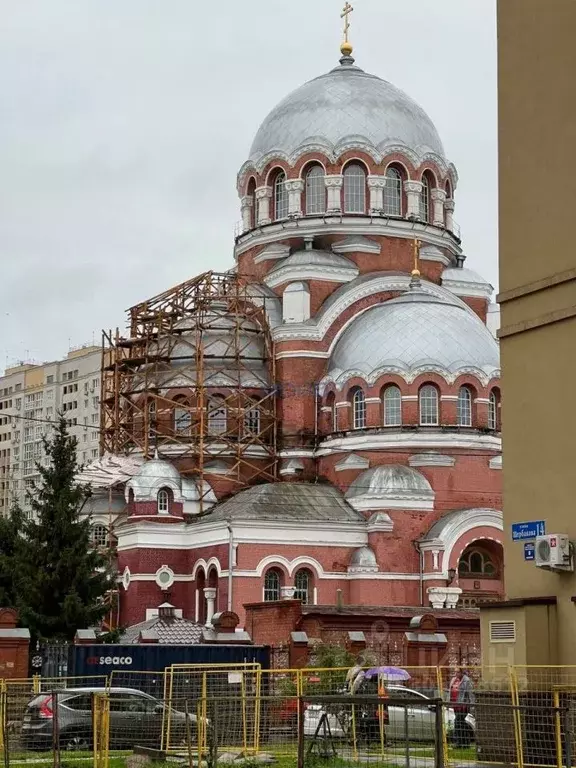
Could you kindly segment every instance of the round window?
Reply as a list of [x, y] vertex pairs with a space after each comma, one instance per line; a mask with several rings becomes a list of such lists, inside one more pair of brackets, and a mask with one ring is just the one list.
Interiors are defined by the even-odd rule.
[[174, 573], [170, 568], [166, 566], [162, 566], [156, 573], [156, 582], [158, 586], [162, 589], [167, 589], [173, 584], [174, 580]]

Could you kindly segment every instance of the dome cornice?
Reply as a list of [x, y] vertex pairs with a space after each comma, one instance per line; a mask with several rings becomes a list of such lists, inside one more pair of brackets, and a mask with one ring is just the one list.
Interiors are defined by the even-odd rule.
[[251, 174], [261, 175], [265, 168], [275, 162], [282, 162], [289, 168], [295, 168], [301, 159], [309, 155], [322, 155], [328, 163], [335, 164], [347, 153], [356, 150], [366, 154], [378, 165], [383, 164], [387, 157], [393, 157], [397, 160], [398, 155], [405, 158], [411, 166], [417, 169], [426, 164], [432, 164], [441, 172], [442, 176], [450, 179], [454, 190], [457, 186], [458, 176], [455, 166], [440, 155], [429, 151], [420, 152], [404, 144], [396, 142], [385, 142], [378, 146], [372, 144], [363, 137], [355, 136], [350, 136], [339, 141], [335, 146], [318, 138], [303, 145], [290, 155], [279, 149], [272, 150], [256, 160], [250, 159], [243, 164], [238, 173], [237, 180], [237, 186], [239, 193], [244, 194], [246, 179]]
[[337, 389], [341, 390], [344, 384], [353, 379], [359, 379], [364, 381], [370, 386], [374, 385], [381, 377], [393, 375], [400, 377], [409, 385], [419, 377], [428, 374], [435, 374], [443, 379], [448, 385], [452, 385], [459, 377], [466, 374], [472, 376], [480, 382], [483, 386], [487, 386], [490, 381], [500, 378], [500, 369], [495, 369], [488, 373], [481, 368], [469, 365], [464, 365], [450, 369], [443, 368], [430, 361], [411, 367], [400, 365], [388, 365], [377, 368], [368, 375], [360, 369], [350, 369], [336, 374], [331, 373], [323, 378], [319, 384], [319, 391], [321, 396], [330, 384], [334, 384]]

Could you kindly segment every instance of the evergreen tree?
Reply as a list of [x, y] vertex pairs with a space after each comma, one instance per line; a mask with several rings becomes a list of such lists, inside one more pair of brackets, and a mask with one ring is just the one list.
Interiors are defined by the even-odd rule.
[[23, 514], [18, 504], [14, 502], [7, 517], [0, 517], [0, 607], [16, 608], [17, 600], [15, 581], [17, 554], [22, 532]]
[[92, 626], [99, 623], [108, 610], [103, 598], [113, 585], [106, 558], [92, 547], [90, 535], [91, 520], [86, 516], [81, 516], [81, 512], [90, 494], [89, 488], [77, 483], [75, 479], [78, 469], [76, 455], [77, 439], [69, 435], [65, 419], [61, 415], [51, 437], [43, 440], [47, 463], [37, 465], [40, 481], [30, 494], [33, 516], [23, 524], [23, 532], [16, 556], [18, 604], [21, 624], [29, 628], [33, 639], [58, 640], [71, 640], [78, 629]]

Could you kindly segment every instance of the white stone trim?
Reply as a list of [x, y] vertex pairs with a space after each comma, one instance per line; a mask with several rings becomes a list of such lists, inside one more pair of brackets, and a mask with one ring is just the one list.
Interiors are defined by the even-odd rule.
[[246, 176], [252, 172], [261, 173], [269, 162], [273, 160], [283, 160], [288, 166], [293, 168], [301, 157], [311, 153], [318, 153], [324, 155], [328, 161], [334, 163], [346, 152], [353, 150], [360, 150], [372, 157], [376, 164], [380, 165], [384, 159], [396, 154], [402, 155], [416, 167], [420, 166], [428, 160], [440, 168], [444, 175], [449, 175], [453, 191], [457, 185], [458, 176], [455, 166], [447, 161], [444, 157], [431, 151], [419, 151], [395, 139], [375, 146], [372, 142], [357, 136], [343, 138], [336, 145], [321, 138], [301, 144], [290, 155], [277, 148], [255, 159], [249, 159], [242, 166], [237, 177], [237, 187], [240, 195], [244, 187]]
[[501, 511], [489, 508], [473, 508], [462, 510], [457, 515], [448, 520], [438, 536], [444, 542], [444, 551], [442, 559], [442, 578], [448, 578], [448, 567], [453, 549], [460, 538], [475, 528], [488, 527], [503, 532], [503, 517]]
[[351, 403], [347, 401], [340, 401], [335, 403], [335, 408], [347, 408], [351, 407]]
[[[253, 229], [238, 238], [234, 253], [236, 259], [245, 252], [256, 246], [273, 243], [278, 240], [309, 235], [373, 235], [378, 237], [385, 236], [412, 240], [417, 238], [428, 244], [436, 245], [440, 248], [445, 248], [455, 257], [462, 253], [458, 239], [446, 229], [422, 222], [376, 216], [351, 216], [341, 215], [339, 211], [337, 215], [324, 214], [316, 216], [307, 216], [292, 220], [285, 220], [281, 222], [268, 223], [265, 227]], [[338, 203], [340, 196], [340, 188], [335, 188], [338, 195]]]
[[[154, 608], [146, 608], [146, 621], [149, 621], [153, 619], [158, 618], [159, 614], [159, 608], [158, 607]], [[175, 618], [183, 618], [183, 609], [174, 608], [173, 611]]]
[[426, 453], [416, 454], [409, 458], [409, 466], [414, 468], [419, 467], [453, 467], [456, 462], [456, 458], [452, 456], [447, 455], [434, 452], [430, 452]]
[[428, 512], [434, 510], [434, 493], [430, 494], [384, 494], [380, 497], [372, 496], [360, 496], [353, 498], [346, 498], [347, 503], [358, 511], [395, 510], [423, 511]]
[[340, 461], [334, 466], [334, 471], [339, 472], [349, 470], [365, 470], [370, 467], [370, 463], [368, 459], [354, 454], [350, 454], [344, 459]]
[[447, 450], [458, 448], [483, 451], [496, 451], [500, 452], [502, 447], [501, 438], [494, 435], [476, 434], [431, 432], [419, 431], [417, 432], [398, 432], [390, 433], [349, 435], [344, 437], [328, 438], [322, 441], [316, 452], [316, 456], [327, 456], [335, 453], [378, 450], [397, 448], [407, 449], [411, 451], [432, 449], [437, 448]]
[[502, 455], [501, 455], [493, 457], [489, 461], [489, 468], [495, 470], [502, 470]]
[[366, 396], [365, 401], [366, 404], [371, 403], [375, 403], [380, 404], [381, 402], [381, 398], [377, 397], [367, 397]]
[[262, 558], [254, 570], [249, 572], [258, 577], [262, 577], [266, 569], [275, 565], [282, 565], [291, 578], [297, 570], [304, 566], [311, 568], [319, 579], [324, 576], [324, 570], [320, 562], [309, 556], [299, 556], [290, 560], [281, 555], [269, 555]]
[[278, 456], [282, 458], [314, 458], [315, 452], [313, 449], [296, 448], [292, 449], [285, 449], [279, 452]]
[[[158, 568], [154, 575], [154, 579], [158, 587], [164, 590], [170, 588], [173, 584], [175, 575], [173, 571], [168, 565], [163, 565], [159, 568]], [[163, 575], [167, 576], [167, 580], [162, 580]]]
[[298, 281], [321, 281], [339, 283], [346, 283], [356, 278], [360, 270], [343, 267], [336, 267], [321, 265], [311, 264], [293, 266], [291, 265], [281, 266], [270, 273], [263, 278], [264, 284], [271, 288], [277, 287], [287, 282]]
[[474, 399], [474, 403], [477, 404], [489, 404], [489, 402], [490, 402], [488, 398], [482, 398], [478, 397]]
[[275, 358], [276, 360], [280, 359], [303, 358], [324, 359], [328, 359], [331, 353], [319, 351], [302, 349], [304, 350], [291, 350], [282, 352], [282, 351], [276, 353]]
[[254, 263], [257, 264], [269, 260], [277, 260], [287, 258], [290, 254], [290, 246], [280, 243], [271, 243], [258, 254], [254, 259]]
[[417, 395], [403, 395], [401, 399], [402, 399], [403, 402], [417, 402], [419, 398], [418, 397]]
[[219, 560], [215, 557], [211, 557], [207, 561], [202, 558], [196, 561], [193, 568], [192, 573], [192, 580], [196, 580], [197, 574], [199, 569], [203, 567], [205, 575], [206, 577], [210, 568], [215, 567], [218, 577], [220, 578], [222, 574], [222, 569]]
[[429, 245], [420, 249], [420, 261], [436, 262], [448, 267], [452, 264], [450, 257], [445, 254], [437, 245]]
[[459, 281], [448, 278], [442, 280], [442, 285], [455, 295], [461, 297], [467, 297], [482, 298], [488, 301], [492, 296], [494, 290], [492, 286], [486, 283], [477, 283], [466, 281]]
[[441, 395], [440, 397], [441, 401], [454, 401], [454, 402], [458, 401], [458, 396], [456, 395]]
[[381, 246], [375, 241], [361, 235], [357, 236], [349, 236], [332, 244], [331, 248], [333, 252], [338, 254], [355, 253], [362, 253], [381, 254]]

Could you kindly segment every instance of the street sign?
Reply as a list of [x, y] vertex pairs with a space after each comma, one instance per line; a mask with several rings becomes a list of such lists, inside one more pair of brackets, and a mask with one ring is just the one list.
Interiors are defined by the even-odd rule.
[[512, 531], [512, 541], [522, 541], [536, 538], [536, 537], [545, 535], [545, 521], [532, 521], [528, 522], [513, 523], [511, 527]]
[[527, 561], [535, 561], [535, 546], [533, 542], [524, 544], [524, 559]]

